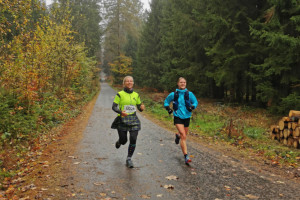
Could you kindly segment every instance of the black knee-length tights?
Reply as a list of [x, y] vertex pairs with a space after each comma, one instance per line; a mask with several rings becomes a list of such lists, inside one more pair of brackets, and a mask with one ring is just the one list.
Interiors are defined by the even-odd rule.
[[[119, 143], [123, 145], [126, 144], [128, 139], [127, 138], [127, 131], [124, 131], [118, 130], [119, 138]], [[130, 144], [136, 144], [137, 137], [138, 135], [138, 131], [129, 131], [130, 135]]]

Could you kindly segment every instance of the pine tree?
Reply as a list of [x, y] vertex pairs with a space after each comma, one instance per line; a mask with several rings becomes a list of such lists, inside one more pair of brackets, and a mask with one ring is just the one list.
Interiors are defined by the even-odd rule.
[[[267, 104], [270, 106], [272, 105], [276, 106], [281, 104], [282, 100], [287, 101], [289, 96], [294, 99], [295, 96], [299, 98], [300, 92], [299, 83], [300, 85], [300, 60], [299, 56], [300, 38], [300, 2], [296, 0], [278, 1], [270, 1], [266, 1], [266, 6], [264, 14], [251, 23], [251, 33], [253, 38], [257, 39], [257, 43], [260, 48], [261, 53], [263, 57], [257, 63], [253, 63], [252, 68], [257, 72], [252, 75], [257, 84], [258, 99]], [[294, 100], [294, 104], [290, 104], [289, 109], [295, 109], [299, 104]], [[276, 109], [282, 111], [279, 106]]]
[[162, 11], [164, 8], [164, 2], [157, 0], [153, 0], [150, 5], [151, 9], [151, 13], [150, 13], [142, 31], [137, 55], [137, 65], [134, 69], [134, 73], [135, 79], [138, 84], [142, 86], [147, 86], [149, 87], [154, 85], [158, 88], [162, 89], [162, 87], [159, 83], [162, 73], [160, 66], [161, 61], [159, 55], [161, 44], [161, 25]]
[[[126, 49], [128, 42], [137, 42], [139, 37], [139, 28], [141, 24], [142, 10], [142, 5], [140, 0], [110, 0], [108, 1], [104, 1], [103, 4], [105, 11], [104, 17], [107, 23], [105, 25], [104, 54], [104, 66], [115, 61], [116, 59], [120, 58], [120, 55], [127, 55]], [[127, 40], [130, 39], [130, 41]]]

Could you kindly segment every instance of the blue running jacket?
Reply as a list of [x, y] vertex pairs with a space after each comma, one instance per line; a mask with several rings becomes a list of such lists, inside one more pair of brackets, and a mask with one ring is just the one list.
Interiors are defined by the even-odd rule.
[[[178, 91], [179, 96], [178, 101], [178, 109], [176, 112], [174, 109], [173, 115], [180, 118], [181, 119], [186, 119], [191, 117], [192, 113], [193, 112], [190, 112], [186, 109], [184, 96], [187, 89], [182, 90], [178, 89], [175, 90]], [[164, 107], [170, 106], [170, 103], [174, 101], [174, 92], [171, 92], [167, 97], [164, 102]], [[198, 102], [194, 94], [190, 91], [189, 92], [189, 98], [191, 105], [195, 107], [196, 108], [198, 104]]]

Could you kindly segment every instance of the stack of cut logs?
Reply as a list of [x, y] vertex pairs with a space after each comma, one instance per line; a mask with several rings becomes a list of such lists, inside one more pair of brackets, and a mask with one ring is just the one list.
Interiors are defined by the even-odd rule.
[[292, 147], [299, 148], [300, 146], [299, 144], [300, 140], [300, 111], [290, 110], [289, 115], [288, 117], [284, 117], [279, 121], [278, 125], [272, 125], [271, 128], [271, 138], [279, 141], [285, 145]]

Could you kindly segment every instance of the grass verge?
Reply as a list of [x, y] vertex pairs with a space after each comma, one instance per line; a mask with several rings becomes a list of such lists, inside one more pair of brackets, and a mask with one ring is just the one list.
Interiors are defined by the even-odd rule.
[[[280, 117], [269, 114], [265, 109], [255, 109], [245, 106], [235, 106], [215, 104], [214, 102], [200, 99], [198, 108], [193, 113], [190, 126], [190, 133], [207, 141], [210, 143], [216, 143], [228, 145], [236, 147], [236, 150], [247, 155], [255, 155], [257, 160], [258, 159], [262, 160], [272, 166], [299, 168], [300, 154], [300, 150], [290, 147], [285, 146], [277, 141], [271, 139], [270, 137], [269, 128], [271, 124], [276, 124]], [[134, 89], [138, 91], [141, 96], [142, 100], [146, 107], [146, 112], [159, 121], [167, 127], [173, 127], [173, 119], [168, 114], [163, 107], [163, 102], [167, 94], [165, 93], [150, 92], [142, 89]], [[228, 134], [230, 132], [234, 132], [237, 134], [232, 136]]]

